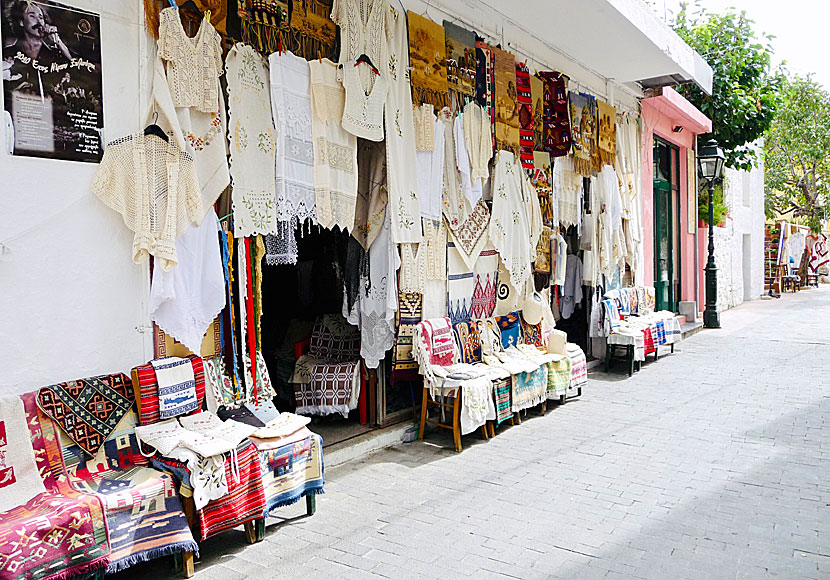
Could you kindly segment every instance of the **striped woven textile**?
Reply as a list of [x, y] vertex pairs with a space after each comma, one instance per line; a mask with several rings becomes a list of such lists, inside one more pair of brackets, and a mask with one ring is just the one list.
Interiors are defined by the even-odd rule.
[[569, 342], [566, 347], [566, 356], [571, 360], [571, 375], [570, 388], [577, 388], [587, 383], [587, 363], [585, 355], [581, 348], [577, 345]]
[[535, 371], [529, 372], [524, 372], [514, 375], [512, 383], [513, 384], [511, 404], [512, 410], [514, 412], [533, 407], [541, 403], [546, 399], [547, 382], [547, 370], [546, 365], [541, 365]]
[[548, 399], [555, 399], [560, 397], [566, 393], [571, 381], [572, 371], [572, 364], [571, 359], [567, 357], [563, 357], [560, 361], [552, 361], [547, 364], [548, 373], [547, 396]]
[[499, 425], [513, 416], [511, 405], [512, 379], [509, 377], [502, 379], [493, 380], [493, 388], [496, 405], [496, 425]]
[[[155, 371], [151, 363], [147, 363], [134, 368], [138, 376], [137, 398], [139, 410], [139, 425], [147, 425], [159, 422], [160, 418], [158, 387]], [[205, 397], [205, 378], [203, 362], [201, 358], [191, 354], [188, 358], [192, 361], [198, 404], [198, 411], [202, 409]]]
[[651, 327], [643, 328], [644, 346], [644, 355], [652, 354], [656, 352], [656, 347]]
[[[212, 500], [204, 507], [197, 512], [200, 529], [200, 541], [247, 522], [262, 517], [266, 506], [260, 461], [255, 445], [250, 440], [246, 440], [237, 447], [237, 458], [239, 469], [239, 480], [235, 478], [232, 472], [232, 461], [230, 457], [225, 458], [225, 467], [228, 486], [228, 494], [220, 499]], [[152, 459], [154, 467], [172, 473], [180, 482], [185, 491], [184, 495], [192, 494], [189, 477], [189, 472], [183, 462], [173, 459], [157, 456]]]
[[667, 341], [664, 321], [658, 320], [656, 323], [656, 334], [655, 341], [657, 345], [663, 345], [667, 343]]

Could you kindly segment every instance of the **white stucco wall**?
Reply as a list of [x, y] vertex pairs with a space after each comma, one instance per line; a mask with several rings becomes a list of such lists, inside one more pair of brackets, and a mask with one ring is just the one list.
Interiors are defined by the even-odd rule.
[[[98, 374], [127, 370], [152, 356], [150, 334], [142, 332], [147, 322], [145, 313], [149, 282], [147, 265], [134, 265], [131, 259], [132, 236], [118, 214], [107, 208], [92, 195], [89, 188], [98, 165], [12, 156], [4, 151], [0, 153], [0, 205], [4, 213], [0, 225], [0, 242], [7, 248], [0, 261], [0, 396], [33, 390], [44, 384]], [[105, 139], [110, 140], [141, 129], [143, 92], [140, 55], [145, 45], [141, 3], [134, 0], [62, 0], [63, 4], [101, 13]]]
[[[763, 162], [759, 160], [758, 165], [749, 172], [727, 169], [725, 176], [725, 200], [729, 208], [729, 214], [724, 228], [715, 228], [716, 262], [718, 269], [718, 309], [723, 310], [739, 305], [744, 301], [746, 288], [744, 278], [744, 269], [748, 268], [750, 286], [748, 294], [752, 299], [758, 299], [763, 291], [764, 203], [764, 177]], [[749, 235], [749, 255], [744, 255], [744, 235]]]

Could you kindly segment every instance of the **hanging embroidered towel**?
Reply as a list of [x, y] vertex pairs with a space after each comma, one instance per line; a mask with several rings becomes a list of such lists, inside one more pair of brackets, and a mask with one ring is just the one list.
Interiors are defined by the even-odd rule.
[[312, 122], [309, 66], [306, 60], [289, 52], [271, 54], [269, 58], [270, 70], [271, 104], [276, 135], [275, 168], [276, 199], [277, 203], [276, 213], [278, 220], [302, 224], [307, 219], [315, 220], [314, 159], [312, 140]]
[[178, 9], [173, 7], [162, 9], [160, 15], [158, 47], [160, 57], [168, 62], [168, 75], [173, 101], [176, 107], [192, 107], [206, 113], [218, 113], [219, 79], [222, 73], [222, 56], [221, 37], [211, 24], [207, 17], [204, 17], [195, 37], [189, 38], [184, 31]]
[[541, 148], [553, 157], [561, 157], [569, 154], [572, 146], [572, 141], [569, 104], [567, 86], [569, 80], [567, 76], [555, 71], [539, 71], [538, 76], [542, 82], [543, 88], [541, 118], [542, 132], [542, 139]]
[[474, 289], [472, 299], [472, 310], [471, 314], [473, 319], [482, 319], [492, 316], [496, 305], [496, 294], [498, 282], [499, 262], [499, 256], [489, 239], [489, 235], [485, 235], [487, 242], [475, 263], [473, 270], [474, 278]]
[[215, 212], [211, 206], [201, 226], [191, 226], [176, 243], [177, 255], [181, 256], [179, 266], [170, 272], [165, 272], [158, 262], [154, 263], [152, 282], [148, 310], [150, 318], [166, 333], [180, 342], [194, 354], [200, 354], [202, 342], [207, 330], [225, 306], [226, 302], [223, 267], [218, 240], [219, 226]]
[[422, 236], [420, 225], [420, 203], [418, 197], [419, 184], [416, 163], [415, 133], [412, 103], [412, 90], [409, 78], [409, 54], [405, 13], [390, 5], [386, 5], [387, 56], [385, 72], [390, 84], [385, 104], [385, 135], [387, 154], [387, 179], [389, 202], [391, 213], [392, 241], [396, 243], [420, 243]]
[[448, 281], [447, 285], [448, 293], [448, 307], [449, 319], [453, 325], [470, 320], [472, 313], [472, 302], [475, 285], [474, 275], [472, 269], [462, 257], [455, 243], [450, 241], [447, 249]]
[[[598, 148], [600, 165], [614, 165], [617, 153], [616, 120], [616, 108], [609, 104], [597, 99]], [[601, 170], [601, 166], [595, 170]]]
[[0, 513], [25, 504], [40, 493], [46, 492], [43, 480], [40, 476], [36, 462], [23, 401], [17, 396], [0, 398], [0, 456], [4, 460], [0, 464]]
[[354, 224], [354, 216], [357, 193], [357, 140], [355, 136], [343, 129], [341, 122], [345, 103], [345, 92], [339, 79], [337, 66], [328, 59], [309, 61], [312, 101], [312, 131], [314, 155], [314, 183], [316, 199], [316, 215], [319, 225], [328, 228], [340, 227], [341, 231], [351, 230]]
[[473, 268], [488, 240], [487, 232], [491, 217], [490, 212], [484, 200], [479, 200], [465, 221], [455, 230], [450, 229], [449, 232], [457, 250], [469, 269]]
[[593, 160], [597, 155], [597, 136], [596, 101], [595, 97], [581, 93], [570, 93], [571, 117], [574, 153], [574, 167], [576, 172], [586, 177], [592, 176], [594, 172]]
[[275, 187], [275, 162], [274, 131], [268, 73], [265, 59], [246, 44], [237, 44], [230, 51], [226, 60], [228, 87], [229, 121], [229, 132], [234, 222], [234, 236], [239, 237], [257, 235], [276, 234], [278, 220]]
[[199, 409], [199, 402], [197, 396], [193, 368], [190, 359], [174, 357], [165, 357], [152, 360], [151, 364], [156, 374], [158, 384], [159, 406], [159, 414], [161, 419], [168, 419], [193, 412]]
[[534, 129], [533, 112], [532, 108], [533, 104], [530, 81], [530, 74], [526, 63], [516, 63], [516, 80], [517, 102], [519, 109], [520, 143], [520, 156], [523, 169], [533, 170], [533, 137]]
[[494, 47], [490, 47], [494, 55], [495, 103], [495, 138], [496, 142], [495, 149], [498, 151], [502, 150], [512, 152], [518, 161], [520, 149], [520, 132], [519, 113], [517, 97], [515, 59], [514, 54]]
[[134, 263], [145, 262], [150, 254], [160, 261], [163, 269], [169, 271], [177, 265], [175, 239], [184, 233], [190, 223], [201, 223], [204, 212], [193, 158], [179, 148], [174, 139], [167, 142], [157, 136], [138, 133], [115, 140], [107, 147], [92, 184], [91, 190], [105, 205], [122, 215], [126, 226], [134, 233], [132, 251]]
[[413, 100], [416, 104], [429, 103], [440, 109], [448, 104], [448, 87], [447, 75], [445, 33], [442, 26], [412, 11], [408, 11], [408, 30], [411, 73], [411, 82], [413, 94]]
[[449, 90], [454, 92], [459, 108], [466, 100], [475, 96], [476, 88], [476, 71], [477, 65], [475, 47], [475, 33], [444, 19], [447, 68], [447, 73]]

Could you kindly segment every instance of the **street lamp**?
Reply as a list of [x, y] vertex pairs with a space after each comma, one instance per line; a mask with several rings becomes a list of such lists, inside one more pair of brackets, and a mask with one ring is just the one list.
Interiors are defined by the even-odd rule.
[[720, 328], [719, 315], [717, 311], [717, 269], [714, 256], [714, 197], [715, 181], [722, 176], [723, 168], [726, 158], [723, 152], [719, 147], [716, 140], [712, 139], [698, 149], [698, 168], [700, 177], [708, 182], [709, 202], [709, 220], [708, 260], [705, 268], [706, 276], [706, 303], [703, 318], [705, 328]]

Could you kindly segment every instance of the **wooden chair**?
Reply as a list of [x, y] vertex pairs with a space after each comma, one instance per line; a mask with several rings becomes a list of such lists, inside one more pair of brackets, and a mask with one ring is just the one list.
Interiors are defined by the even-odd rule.
[[[447, 391], [455, 391], [454, 396], [448, 396], [440, 401], [433, 401], [429, 387], [425, 380], [423, 392], [418, 440], [424, 439], [425, 425], [429, 424], [452, 431], [455, 449], [458, 453], [462, 451], [460, 422], [461, 400], [458, 391], [459, 387], [453, 387]], [[428, 417], [430, 409], [443, 410], [440, 416], [445, 417], [446, 408], [451, 411], [451, 422], [446, 422]], [[491, 421], [489, 425], [482, 425], [480, 429], [483, 438], [486, 440], [495, 435]], [[451, 402], [445, 402], [448, 398]]]

